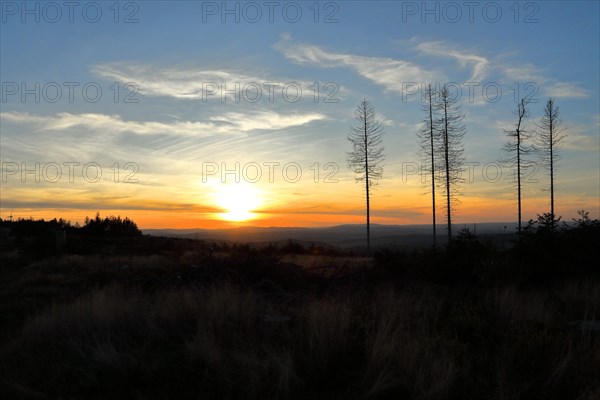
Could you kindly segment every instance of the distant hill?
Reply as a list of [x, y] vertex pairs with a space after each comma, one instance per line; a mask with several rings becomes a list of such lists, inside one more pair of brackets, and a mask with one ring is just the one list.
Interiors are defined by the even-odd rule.
[[[365, 242], [365, 226], [360, 224], [348, 224], [328, 227], [311, 228], [289, 227], [245, 227], [222, 229], [144, 229], [142, 233], [157, 236], [175, 237], [204, 240], [257, 243], [266, 242], [277, 242], [289, 240], [312, 243], [326, 243], [344, 248], [363, 247]], [[373, 246], [391, 246], [403, 248], [411, 248], [427, 246], [431, 243], [431, 225], [383, 225], [373, 224], [371, 228], [371, 238]], [[466, 227], [483, 238], [488, 238], [494, 242], [500, 243], [504, 240], [508, 241], [513, 237], [516, 227], [516, 223], [480, 223], [476, 224], [455, 224], [455, 233]], [[446, 233], [442, 226], [438, 226], [438, 239], [440, 243], [444, 242]]]

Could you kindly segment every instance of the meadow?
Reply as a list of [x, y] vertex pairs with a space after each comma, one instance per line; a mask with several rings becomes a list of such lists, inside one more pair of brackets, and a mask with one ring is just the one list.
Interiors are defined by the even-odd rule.
[[371, 256], [314, 247], [268, 245], [263, 247], [136, 235], [70, 233], [68, 246], [60, 256], [41, 246], [44, 237], [24, 234], [4, 238], [1, 250], [0, 303], [1, 310], [0, 391], [6, 399], [461, 399], [567, 399], [590, 400], [600, 398], [600, 334], [588, 321], [600, 320], [600, 280], [597, 243], [600, 226], [597, 221], [580, 221], [576, 227], [552, 233], [537, 229], [507, 251], [494, 248], [465, 231], [450, 246], [433, 251], [425, 249], [408, 252], [380, 249]]

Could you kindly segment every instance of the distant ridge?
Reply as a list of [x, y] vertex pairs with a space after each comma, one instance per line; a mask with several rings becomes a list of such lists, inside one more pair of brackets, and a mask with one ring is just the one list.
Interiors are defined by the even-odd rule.
[[[325, 243], [343, 247], [359, 247], [363, 245], [365, 240], [365, 224], [344, 224], [327, 227], [239, 227], [215, 229], [144, 229], [142, 233], [154, 236], [162, 236], [204, 240], [257, 243], [258, 242], [277, 242], [287, 240], [292, 240], [304, 242]], [[417, 247], [428, 246], [431, 242], [431, 225], [422, 224], [406, 225], [393, 225], [371, 224], [371, 232], [373, 244], [377, 246]], [[468, 228], [472, 233], [476, 229], [476, 234], [487, 236], [498, 242], [504, 236], [508, 239], [512, 237], [516, 228], [516, 223], [491, 222], [493, 223], [456, 224], [458, 229]], [[443, 235], [438, 238], [443, 241]]]

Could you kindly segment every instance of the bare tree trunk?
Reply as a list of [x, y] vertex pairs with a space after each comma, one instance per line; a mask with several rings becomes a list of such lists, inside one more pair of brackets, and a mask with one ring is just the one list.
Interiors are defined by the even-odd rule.
[[550, 118], [549, 125], [549, 150], [550, 158], [549, 156], [550, 166], [550, 192], [551, 202], [550, 206], [551, 206], [550, 212], [551, 216], [551, 229], [554, 230], [555, 226], [554, 198], [554, 157], [553, 150], [554, 126], [554, 122], [553, 118]]
[[527, 105], [524, 99], [521, 99], [515, 112], [517, 121], [514, 129], [505, 130], [510, 141], [505, 146], [506, 153], [514, 153], [514, 156], [509, 157], [507, 161], [515, 171], [517, 195], [517, 210], [518, 218], [517, 235], [519, 241], [521, 240], [522, 232], [522, 168], [527, 166], [530, 163], [523, 157], [532, 151], [531, 146], [525, 146], [523, 141], [527, 139], [523, 126], [525, 118], [528, 117]]
[[435, 183], [435, 160], [434, 153], [435, 155], [434, 142], [433, 107], [432, 95], [431, 86], [430, 84], [428, 89], [429, 105], [429, 113], [430, 135], [430, 145], [431, 167], [431, 179], [432, 201], [432, 217], [433, 239], [433, 248], [436, 249], [437, 245], [436, 222]]
[[544, 167], [549, 171], [550, 183], [550, 213], [546, 219], [549, 221], [549, 226], [551, 230], [555, 229], [556, 223], [560, 218], [556, 219], [555, 208], [555, 170], [557, 162], [560, 159], [557, 146], [561, 144], [567, 135], [563, 134], [564, 128], [561, 128], [562, 121], [559, 110], [552, 98], [547, 101], [540, 123], [536, 126], [538, 127], [536, 142]]
[[436, 107], [441, 113], [438, 121], [438, 125], [442, 131], [440, 143], [441, 146], [440, 151], [444, 158], [443, 163], [443, 169], [445, 174], [445, 178], [442, 185], [445, 191], [447, 225], [448, 243], [452, 242], [452, 216], [454, 205], [459, 202], [457, 187], [463, 181], [461, 175], [464, 164], [462, 139], [466, 131], [464, 124], [464, 116], [460, 107], [451, 96], [446, 85], [441, 90]]
[[517, 187], [518, 209], [518, 237], [520, 241], [522, 230], [522, 214], [521, 191], [521, 139], [520, 132], [521, 116], [519, 116], [519, 120], [518, 125], [516, 132], [517, 144], [516, 150], [517, 154]]
[[348, 140], [352, 143], [353, 150], [347, 153], [347, 158], [348, 166], [354, 171], [356, 182], [364, 182], [366, 206], [367, 249], [370, 254], [371, 249], [370, 220], [370, 204], [371, 186], [377, 183], [377, 180], [382, 177], [383, 169], [382, 162], [384, 158], [382, 144], [383, 129], [381, 124], [376, 118], [375, 109], [365, 98], [357, 107], [355, 111], [355, 118], [359, 123], [357, 127], [352, 127], [348, 136]]
[[440, 153], [440, 136], [435, 132], [439, 132], [440, 123], [437, 117], [437, 113], [434, 113], [434, 108], [439, 109], [439, 104], [434, 101], [434, 93], [436, 93], [429, 83], [426, 90], [427, 100], [422, 109], [426, 112], [426, 116], [423, 120], [424, 126], [418, 131], [417, 135], [420, 139], [420, 147], [419, 152], [423, 165], [423, 170], [426, 171], [425, 166], [429, 164], [427, 171], [431, 174], [431, 184], [430, 188], [431, 192], [432, 218], [433, 250], [437, 248], [437, 227], [436, 204], [436, 185], [440, 185], [436, 178], [436, 172], [440, 169], [436, 164], [436, 158], [442, 157]]
[[451, 186], [450, 171], [449, 148], [448, 125], [447, 102], [444, 102], [444, 143], [445, 165], [446, 191], [447, 221], [447, 225], [448, 243], [450, 243], [452, 236], [451, 208]]
[[[369, 161], [367, 156], [365, 156], [365, 182], [366, 204], [366, 217], [367, 239], [367, 250], [370, 255], [371, 250], [370, 231], [370, 206], [369, 171]], [[368, 140], [367, 119], [367, 115], [366, 108], [363, 109], [364, 115], [364, 143], [365, 149], [368, 149]]]

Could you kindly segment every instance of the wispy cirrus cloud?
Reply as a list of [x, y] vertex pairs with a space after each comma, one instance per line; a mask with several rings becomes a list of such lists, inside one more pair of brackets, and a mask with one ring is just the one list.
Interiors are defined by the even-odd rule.
[[209, 118], [205, 121], [179, 121], [171, 122], [137, 121], [124, 120], [121, 116], [91, 113], [78, 114], [66, 113], [60, 113], [48, 116], [33, 115], [28, 113], [10, 112], [0, 113], [0, 117], [5, 121], [23, 124], [32, 124], [43, 130], [62, 130], [79, 127], [87, 128], [91, 130], [118, 133], [128, 132], [141, 135], [154, 134], [160, 134], [182, 136], [196, 136], [200, 137], [218, 134], [241, 134], [255, 130], [277, 130], [304, 125], [314, 121], [326, 119], [325, 115], [317, 113], [293, 114], [282, 114], [272, 111], [261, 111], [250, 114], [232, 112]]
[[541, 82], [547, 78], [543, 78], [543, 71], [538, 67], [531, 63], [519, 64], [515, 63], [511, 63], [507, 65], [502, 63], [498, 63], [503, 74], [508, 79], [520, 82], [534, 82], [543, 83]]
[[138, 85], [141, 93], [148, 96], [167, 96], [182, 99], [199, 99], [212, 83], [230, 82], [232, 87], [235, 82], [254, 82], [260, 80], [256, 77], [235, 72], [216, 70], [169, 68], [160, 68], [149, 65], [122, 63], [115, 63], [111, 64], [102, 64], [92, 67], [92, 72], [102, 78], [124, 82], [133, 82]]
[[571, 126], [565, 127], [565, 131], [563, 133], [566, 135], [561, 145], [561, 147], [567, 150], [591, 152], [598, 152], [600, 149], [600, 145], [598, 141], [597, 131], [594, 133], [592, 128], [588, 126], [579, 124], [572, 124]]
[[416, 49], [426, 54], [436, 56], [453, 58], [457, 60], [462, 68], [472, 65], [472, 73], [470, 80], [474, 82], [480, 82], [488, 78], [488, 74], [498, 73], [509, 81], [524, 83], [525, 82], [532, 82], [536, 83], [543, 93], [548, 96], [559, 98], [585, 98], [589, 97], [589, 92], [582, 88], [577, 83], [569, 82], [562, 82], [554, 78], [546, 76], [543, 69], [529, 62], [523, 63], [513, 60], [505, 60], [503, 56], [491, 58], [471, 51], [458, 50], [456, 46], [444, 41], [433, 41], [431, 42], [422, 42], [416, 45]]
[[505, 77], [516, 82], [535, 82], [545, 95], [557, 98], [585, 98], [589, 97], [589, 92], [581, 87], [576, 83], [572, 82], [562, 82], [546, 76], [542, 69], [530, 63], [520, 65], [506, 65], [500, 64], [499, 68], [503, 73]]
[[486, 77], [490, 62], [488, 58], [484, 56], [469, 52], [458, 50], [441, 41], [431, 41], [429, 42], [422, 42], [417, 45], [416, 49], [424, 54], [441, 57], [452, 58], [456, 60], [462, 68], [466, 68], [468, 66], [472, 66], [472, 74], [468, 81], [475, 82], [480, 82]]
[[385, 57], [374, 57], [342, 53], [330, 52], [318, 46], [294, 42], [289, 35], [283, 35], [281, 40], [275, 46], [289, 61], [299, 64], [313, 65], [324, 68], [331, 68], [340, 67], [351, 68], [364, 78], [368, 79], [381, 86], [387, 91], [404, 92], [403, 84], [410, 82], [424, 82], [441, 80], [445, 77], [437, 71], [427, 69], [419, 65], [409, 61]]
[[559, 98], [585, 98], [589, 97], [589, 93], [586, 90], [579, 87], [575, 83], [563, 82], [554, 82], [546, 86], [546, 92], [549, 96]]
[[17, 209], [26, 208], [37, 209], [41, 208], [62, 209], [75, 209], [79, 210], [94, 209], [141, 210], [148, 211], [171, 211], [184, 210], [188, 212], [203, 213], [213, 213], [222, 211], [221, 208], [204, 205], [171, 201], [160, 201], [151, 198], [145, 199], [137, 197], [125, 197], [116, 200], [114, 196], [102, 196], [97, 194], [94, 196], [87, 196], [79, 194], [84, 199], [78, 200], [72, 200], [66, 199], [58, 201], [55, 200], [56, 196], [50, 196], [46, 199], [35, 198], [29, 199], [21, 197], [19, 200], [7, 199], [3, 199], [3, 207]]
[[[289, 60], [299, 65], [311, 65], [323, 68], [350, 68], [363, 77], [383, 87], [385, 91], [403, 93], [408, 89], [404, 86], [408, 83], [433, 82], [447, 82], [448, 80], [444, 73], [407, 60], [402, 60], [384, 57], [373, 57], [354, 54], [333, 52], [316, 45], [295, 42], [289, 34], [284, 34], [279, 42], [273, 46]], [[448, 58], [456, 60], [460, 69], [470, 68], [470, 76], [467, 81], [480, 83], [490, 79], [498, 79], [502, 76], [508, 86], [516, 82], [534, 82], [545, 95], [560, 98], [582, 98], [589, 97], [589, 93], [574, 83], [561, 82], [556, 79], [545, 76], [541, 68], [529, 62], [523, 63], [512, 60], [505, 60], [505, 56], [492, 57], [469, 50], [460, 49], [459, 45], [443, 41], [422, 41], [413, 45], [413, 49], [422, 54], [440, 58]]]
[[299, 85], [301, 89], [306, 90], [314, 83], [306, 80], [301, 80], [282, 77], [273, 77], [266, 74], [250, 74], [234, 70], [220, 69], [210, 69], [183, 67], [160, 67], [148, 64], [123, 63], [98, 64], [92, 67], [92, 73], [108, 80], [114, 80], [125, 83], [131, 82], [137, 85], [141, 94], [154, 97], [161, 96], [192, 100], [214, 98], [219, 99], [234, 92], [241, 96], [247, 91], [250, 98], [254, 99], [257, 95], [259, 87], [263, 98], [268, 98], [270, 92], [281, 88], [284, 84], [293, 83]]

